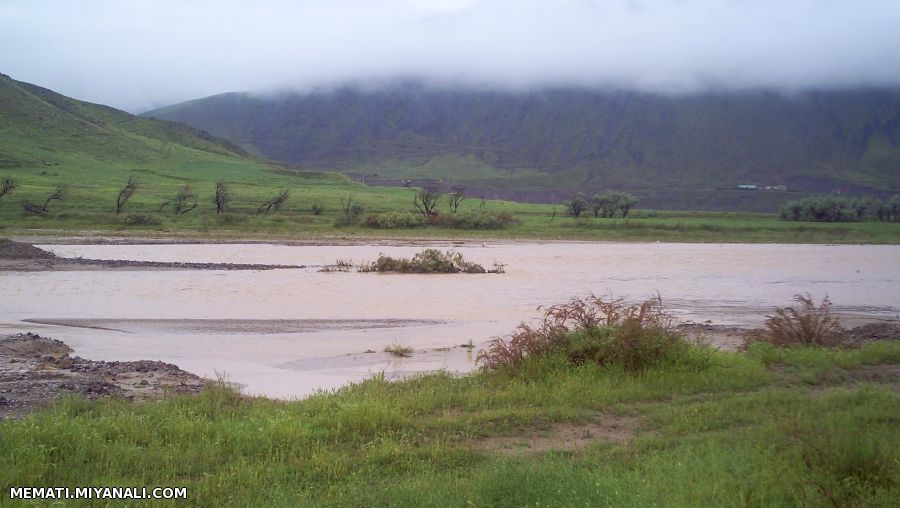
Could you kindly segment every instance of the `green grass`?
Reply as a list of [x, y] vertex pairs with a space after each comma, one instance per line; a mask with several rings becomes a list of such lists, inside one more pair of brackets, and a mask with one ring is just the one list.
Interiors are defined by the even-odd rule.
[[[900, 396], [881, 384], [823, 382], [811, 387], [801, 377], [821, 362], [838, 365], [852, 379], [856, 360], [871, 364], [898, 363], [900, 344], [873, 344], [856, 351], [838, 352], [814, 348], [784, 351], [784, 359], [764, 362], [758, 355], [716, 352], [712, 368], [691, 372], [664, 366], [639, 375], [588, 365], [574, 368], [555, 358], [536, 359], [517, 375], [481, 373], [461, 378], [436, 374], [398, 383], [379, 378], [296, 402], [240, 397], [222, 386], [212, 386], [201, 395], [140, 404], [117, 400], [87, 402], [72, 398], [24, 419], [0, 423], [0, 484], [5, 498], [10, 486], [69, 485], [186, 486], [192, 505], [285, 506], [698, 506], [894, 506], [900, 494], [900, 433], [897, 426]], [[488, 436], [517, 436], [526, 429], [548, 429], [558, 422], [602, 421], [603, 415], [627, 415], [639, 421], [633, 441], [626, 445], [601, 442], [576, 451], [515, 455], [472, 446]], [[786, 375], [786, 365], [800, 370]]]

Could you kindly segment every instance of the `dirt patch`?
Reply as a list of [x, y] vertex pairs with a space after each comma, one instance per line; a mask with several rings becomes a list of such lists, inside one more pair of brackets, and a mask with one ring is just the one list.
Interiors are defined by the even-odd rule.
[[5, 260], [27, 260], [39, 259], [50, 260], [56, 257], [53, 253], [43, 250], [28, 244], [16, 242], [5, 239], [0, 239], [0, 259]]
[[117, 396], [132, 400], [158, 399], [170, 394], [199, 392], [205, 384], [204, 380], [171, 364], [155, 361], [115, 362], [92, 361], [70, 356], [72, 350], [62, 342], [28, 333], [0, 337], [0, 419], [21, 416], [37, 408], [48, 405], [65, 393], [76, 393], [88, 398]]
[[638, 418], [618, 415], [602, 414], [587, 422], [578, 423], [564, 422], [551, 424], [545, 427], [535, 427], [523, 429], [511, 436], [498, 436], [479, 439], [472, 444], [473, 448], [494, 453], [517, 455], [537, 454], [549, 451], [575, 451], [597, 443], [620, 445], [629, 443], [634, 437], [638, 428]]

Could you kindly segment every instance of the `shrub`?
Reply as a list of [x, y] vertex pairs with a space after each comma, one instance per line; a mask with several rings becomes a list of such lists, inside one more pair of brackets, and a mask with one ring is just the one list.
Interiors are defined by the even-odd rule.
[[628, 371], [639, 372], [664, 363], [685, 360], [697, 366], [705, 365], [705, 357], [688, 355], [691, 346], [686, 337], [674, 329], [672, 317], [665, 310], [659, 296], [638, 304], [627, 304], [621, 299], [608, 299], [592, 296], [584, 299], [574, 298], [567, 303], [553, 306], [547, 309], [541, 323], [535, 327], [522, 323], [508, 341], [498, 339], [490, 346], [478, 354], [477, 361], [483, 369], [516, 372], [530, 359], [541, 356], [560, 354], [571, 364], [595, 363], [604, 366], [616, 364]]
[[435, 226], [453, 229], [466, 229], [470, 230], [501, 229], [511, 226], [516, 222], [510, 213], [506, 212], [466, 212], [452, 215], [438, 215], [429, 217], [429, 223]]
[[405, 229], [423, 226], [425, 222], [422, 216], [406, 211], [391, 211], [379, 214], [369, 214], [364, 221], [364, 225], [371, 228], [384, 229]]
[[382, 255], [374, 262], [358, 267], [361, 272], [388, 272], [413, 273], [502, 273], [502, 266], [498, 265], [492, 270], [487, 270], [481, 265], [465, 260], [461, 253], [452, 251], [442, 252], [436, 249], [426, 249], [410, 259], [394, 258]]
[[122, 215], [120, 220], [122, 224], [132, 226], [158, 226], [162, 224], [162, 220], [159, 216], [155, 215], [139, 213], [130, 213], [128, 214]]
[[239, 224], [247, 221], [247, 216], [238, 214], [230, 213], [222, 213], [216, 217], [219, 223], [224, 225], [229, 224]]
[[809, 295], [795, 295], [794, 299], [799, 303], [799, 309], [792, 307], [776, 307], [774, 315], [767, 317], [764, 328], [751, 332], [747, 337], [744, 345], [745, 349], [755, 342], [767, 342], [776, 347], [788, 347], [798, 345], [837, 346], [846, 336], [846, 331], [841, 325], [838, 318], [831, 315], [830, 310], [832, 304], [826, 296], [817, 307]]

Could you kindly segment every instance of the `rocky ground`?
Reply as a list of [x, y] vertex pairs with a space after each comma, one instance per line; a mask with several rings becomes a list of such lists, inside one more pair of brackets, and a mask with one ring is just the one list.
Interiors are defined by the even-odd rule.
[[132, 400], [152, 400], [175, 394], [199, 392], [205, 384], [204, 380], [171, 364], [155, 361], [113, 362], [95, 361], [69, 356], [72, 351], [64, 342], [28, 333], [0, 337], [0, 419], [22, 416], [35, 409], [49, 404], [67, 392], [89, 398], [116, 396]]

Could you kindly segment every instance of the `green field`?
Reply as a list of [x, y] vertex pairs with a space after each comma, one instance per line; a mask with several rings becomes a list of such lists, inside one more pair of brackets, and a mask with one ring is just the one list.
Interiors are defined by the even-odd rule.
[[[0, 483], [5, 497], [10, 486], [186, 486], [191, 505], [209, 506], [895, 506], [900, 494], [900, 399], [888, 375], [900, 362], [900, 343], [873, 343], [853, 351], [801, 348], [776, 351], [764, 347], [747, 354], [714, 352], [707, 368], [696, 370], [675, 364], [633, 374], [616, 367], [571, 366], [552, 356], [530, 362], [516, 374], [482, 373], [462, 378], [438, 374], [402, 382], [389, 382], [379, 378], [293, 403], [238, 396], [225, 387], [211, 387], [199, 396], [138, 404], [117, 400], [87, 402], [72, 398], [23, 419], [0, 423]], [[582, 437], [583, 446], [563, 451], [553, 450], [553, 437], [563, 429]], [[605, 438], [606, 430], [619, 438]]]
[[[486, 201], [482, 210], [489, 212], [509, 212], [515, 223], [505, 229], [465, 230], [429, 226], [395, 230], [372, 229], [359, 224], [338, 226], [335, 222], [342, 216], [341, 201], [349, 196], [365, 207], [364, 215], [396, 210], [415, 211], [412, 201], [416, 190], [363, 186], [336, 174], [292, 171], [251, 160], [218, 160], [208, 154], [134, 168], [68, 163], [64, 166], [39, 166], [0, 171], [0, 176], [14, 176], [20, 186], [0, 201], [0, 235], [70, 235], [84, 232], [130, 236], [154, 235], [242, 239], [317, 239], [362, 237], [444, 239], [471, 238], [675, 242], [763, 242], [900, 244], [900, 223], [871, 222], [834, 224], [786, 222], [773, 215], [743, 213], [635, 211], [628, 219], [574, 219], [565, 215], [562, 206], [528, 204], [502, 201]], [[183, 185], [190, 185], [197, 197], [198, 208], [178, 217], [168, 210], [159, 211], [159, 204], [175, 195]], [[64, 200], [51, 202], [46, 215], [28, 214], [22, 210], [21, 200], [43, 201], [61, 182], [67, 185], [68, 193]], [[232, 197], [229, 213], [216, 215], [214, 201], [215, 185], [220, 178], [229, 183]], [[115, 215], [116, 193], [132, 175], [141, 184], [121, 215]], [[257, 216], [257, 208], [283, 188], [291, 189], [290, 197], [280, 212]], [[482, 205], [479, 199], [464, 200], [458, 213], [480, 213]], [[446, 202], [441, 201], [439, 211], [449, 215]], [[318, 216], [311, 209], [317, 203], [324, 208]]]

